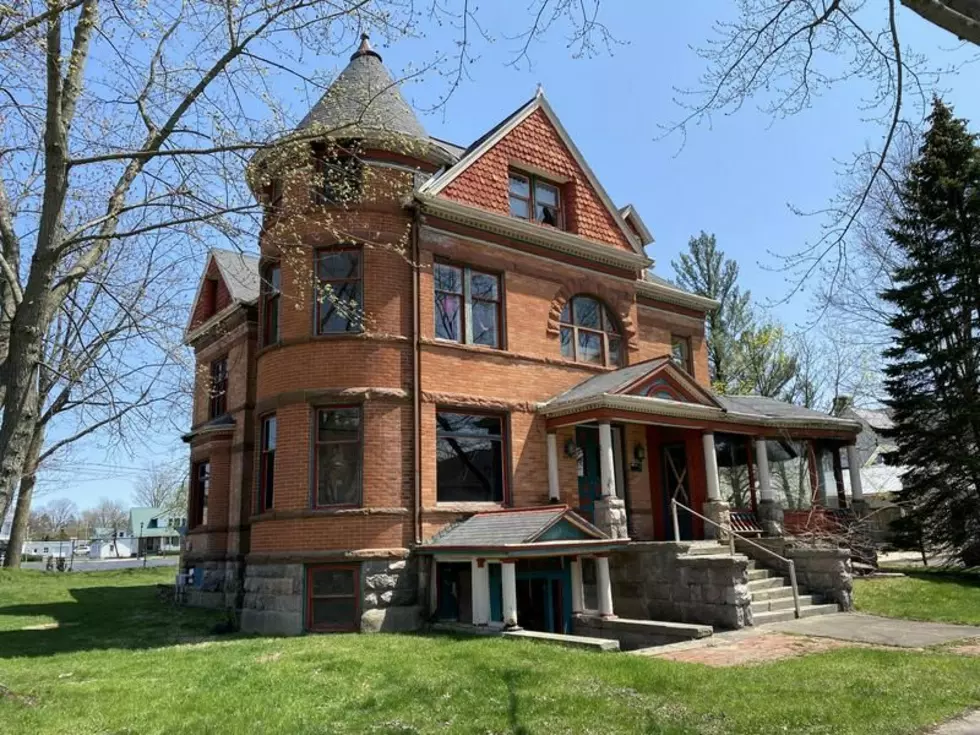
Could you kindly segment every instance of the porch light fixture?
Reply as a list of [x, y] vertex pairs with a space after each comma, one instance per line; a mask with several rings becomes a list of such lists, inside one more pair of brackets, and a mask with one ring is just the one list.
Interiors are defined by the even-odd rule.
[[630, 469], [634, 472], [638, 472], [642, 471], [643, 463], [646, 457], [645, 447], [641, 444], [638, 443], [634, 445], [633, 456], [634, 461], [631, 464]]
[[564, 444], [564, 452], [567, 458], [575, 458], [577, 455], [576, 451], [577, 449], [576, 445], [573, 439], [569, 437]]

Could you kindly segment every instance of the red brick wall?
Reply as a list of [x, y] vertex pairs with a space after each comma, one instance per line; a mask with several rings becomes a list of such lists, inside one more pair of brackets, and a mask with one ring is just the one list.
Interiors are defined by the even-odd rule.
[[509, 214], [508, 191], [508, 171], [512, 168], [520, 170], [522, 162], [533, 172], [540, 171], [551, 173], [556, 183], [562, 183], [562, 201], [566, 219], [566, 228], [573, 233], [629, 251], [633, 249], [623, 232], [600, 198], [542, 110], [538, 109], [507, 134], [444, 189], [442, 195], [448, 198], [503, 214]]
[[217, 265], [212, 260], [205, 274], [199, 297], [193, 308], [193, 314], [190, 325], [192, 329], [203, 323], [209, 318], [228, 306], [231, 302], [231, 297], [227, 287], [220, 275]]

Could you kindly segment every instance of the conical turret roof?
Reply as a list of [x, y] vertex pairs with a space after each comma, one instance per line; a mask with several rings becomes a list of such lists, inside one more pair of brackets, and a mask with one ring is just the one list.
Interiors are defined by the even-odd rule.
[[371, 48], [368, 37], [365, 33], [357, 51], [351, 56], [350, 63], [331, 85], [323, 96], [299, 124], [297, 130], [301, 131], [321, 126], [337, 137], [359, 136], [365, 133], [388, 133], [428, 141], [428, 135], [409, 106], [401, 95], [398, 86], [383, 63], [380, 55]]

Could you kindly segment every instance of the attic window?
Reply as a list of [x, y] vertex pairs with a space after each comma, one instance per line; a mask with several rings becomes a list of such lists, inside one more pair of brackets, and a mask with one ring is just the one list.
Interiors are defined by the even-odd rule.
[[511, 171], [509, 175], [509, 206], [511, 216], [551, 226], [560, 229], [564, 229], [564, 222], [561, 204], [561, 194], [560, 187], [534, 176]]

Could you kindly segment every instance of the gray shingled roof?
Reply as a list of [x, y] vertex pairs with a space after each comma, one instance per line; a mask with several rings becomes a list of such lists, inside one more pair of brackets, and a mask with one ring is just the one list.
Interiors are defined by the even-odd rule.
[[[727, 411], [763, 416], [770, 418], [808, 420], [835, 421], [840, 419], [829, 414], [788, 403], [772, 398], [752, 395], [744, 396], [729, 396], [717, 395], [716, 398]], [[843, 423], [852, 423], [846, 421], [840, 420]]]
[[251, 303], [256, 301], [260, 294], [259, 256], [223, 249], [214, 249], [210, 252], [219, 269], [222, 278], [233, 300], [245, 303]]
[[543, 532], [566, 515], [572, 515], [577, 522], [592, 530], [596, 539], [606, 538], [603, 533], [574, 514], [565, 506], [557, 506], [553, 508], [537, 509], [522, 511], [502, 511], [477, 514], [442, 531], [425, 544], [425, 548], [453, 547], [496, 547], [531, 543]]
[[646, 374], [658, 368], [669, 361], [668, 357], [641, 362], [621, 369], [596, 375], [560, 394], [547, 403], [551, 407], [609, 393], [615, 393]]
[[323, 96], [297, 126], [300, 131], [319, 124], [341, 136], [357, 136], [367, 132], [399, 134], [426, 141], [429, 137], [411, 109], [400, 94], [398, 86], [382, 62], [381, 56], [372, 50], [364, 36], [360, 48], [352, 56], [349, 64], [334, 81]]

